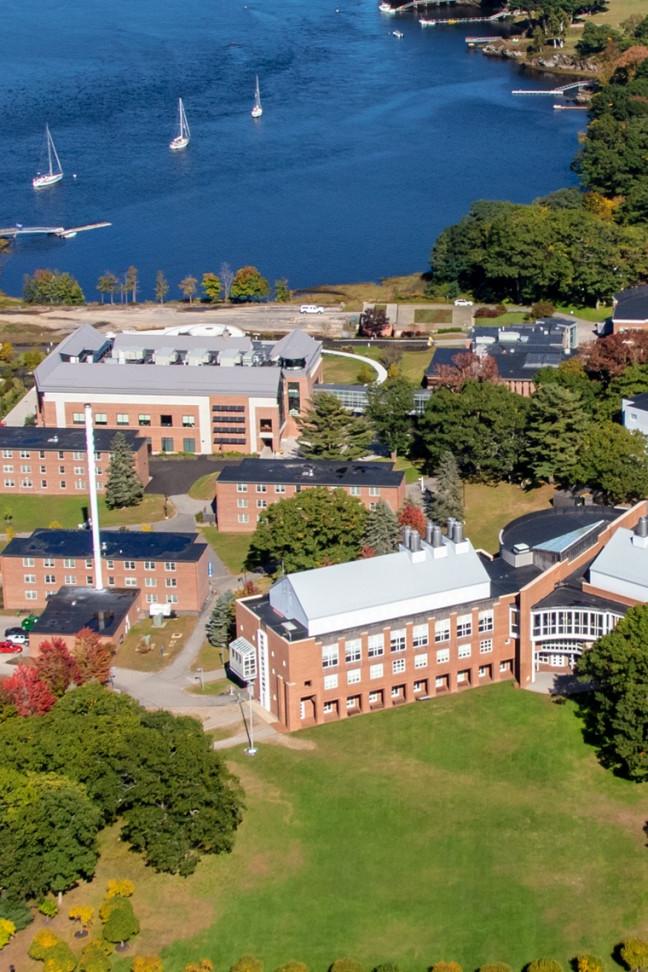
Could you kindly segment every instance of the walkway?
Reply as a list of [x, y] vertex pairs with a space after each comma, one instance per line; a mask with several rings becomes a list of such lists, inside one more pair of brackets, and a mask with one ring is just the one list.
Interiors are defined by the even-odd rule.
[[378, 376], [375, 383], [379, 385], [383, 383], [387, 380], [388, 374], [382, 364], [371, 358], [348, 352], [336, 351], [328, 349], [322, 349], [322, 354], [332, 355], [352, 359], [370, 367], [375, 370]]

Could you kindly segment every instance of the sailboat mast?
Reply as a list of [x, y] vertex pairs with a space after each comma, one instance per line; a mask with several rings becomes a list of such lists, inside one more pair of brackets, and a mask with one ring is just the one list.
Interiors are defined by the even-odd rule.
[[48, 124], [46, 124], [46, 136], [48, 159], [48, 166], [49, 176], [53, 175], [52, 157], [51, 144], [51, 135], [49, 129]]

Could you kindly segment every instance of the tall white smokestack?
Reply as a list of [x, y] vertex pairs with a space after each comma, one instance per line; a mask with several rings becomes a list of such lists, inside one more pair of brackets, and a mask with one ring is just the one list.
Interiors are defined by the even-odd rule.
[[92, 408], [90, 404], [85, 404], [84, 408], [85, 416], [86, 445], [91, 524], [92, 531], [95, 589], [99, 591], [104, 590], [102, 571], [101, 549], [96, 476], [96, 464]]

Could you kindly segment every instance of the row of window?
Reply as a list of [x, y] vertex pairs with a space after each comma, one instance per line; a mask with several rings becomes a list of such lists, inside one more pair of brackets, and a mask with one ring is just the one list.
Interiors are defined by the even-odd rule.
[[[137, 564], [136, 560], [125, 560], [120, 562], [124, 570], [132, 571], [136, 570]], [[63, 558], [63, 567], [67, 569], [74, 568], [78, 565], [76, 558]], [[157, 561], [148, 560], [143, 562], [144, 571], [155, 571], [158, 565]], [[30, 557], [22, 557], [22, 567], [32, 567], [36, 566], [36, 558]], [[42, 567], [55, 567], [57, 564], [56, 558], [44, 558], [42, 562]], [[164, 562], [164, 570], [167, 572], [176, 572], [176, 562]], [[112, 559], [107, 559], [106, 563], [107, 569], [113, 569], [116, 562]], [[90, 558], [86, 558], [84, 562], [86, 568], [90, 569], [94, 561]]]
[[[429, 654], [425, 652], [414, 655], [414, 669], [427, 669], [431, 663]], [[369, 666], [369, 676], [371, 680], [380, 679], [385, 676], [385, 663], [374, 663]], [[391, 674], [400, 674], [407, 670], [407, 658], [398, 658], [391, 661]], [[360, 668], [346, 670], [346, 684], [355, 684], [361, 682], [362, 676]], [[339, 675], [336, 673], [324, 675], [324, 690], [330, 690], [338, 687]], [[436, 650], [434, 658], [436, 664], [447, 664], [450, 660], [450, 648]], [[493, 642], [491, 638], [480, 642], [479, 647], [480, 655], [490, 654], [493, 650]], [[470, 644], [459, 646], [456, 656], [461, 659], [470, 658], [472, 653]], [[332, 667], [323, 660], [323, 668]]]
[[[137, 424], [141, 427], [149, 427], [152, 423], [152, 417], [150, 413], [139, 413], [137, 417]], [[194, 428], [196, 424], [196, 420], [195, 416], [189, 415], [181, 415], [181, 426], [184, 428]], [[162, 427], [173, 427], [174, 423], [172, 414], [160, 414], [158, 424]], [[129, 413], [117, 413], [115, 421], [116, 425], [123, 426], [127, 426], [131, 424]], [[108, 425], [108, 413], [94, 412], [94, 421], [95, 425]], [[74, 412], [72, 418], [73, 424], [80, 425], [85, 423], [85, 417], [83, 412]], [[59, 457], [62, 458], [63, 454], [59, 452]]]
[[[41, 599], [37, 590], [25, 590], [24, 595], [26, 601], [37, 601]], [[178, 604], [178, 594], [167, 594], [165, 597], [165, 602], [171, 604]], [[158, 602], [159, 598], [155, 595], [148, 594], [145, 598], [146, 603], [151, 604]], [[114, 582], [114, 578], [109, 578], [109, 586], [115, 586]], [[51, 592], [46, 592], [45, 596], [50, 593]]]
[[[82, 476], [86, 474], [86, 466], [74, 466], [71, 473], [76, 476]], [[33, 470], [32, 465], [22, 464], [19, 468], [20, 474], [31, 474]], [[3, 473], [13, 473], [16, 471], [13, 463], [3, 465], [2, 469]], [[48, 473], [48, 467], [45, 465], [39, 465], [39, 471], [42, 475]], [[61, 476], [66, 474], [66, 465], [59, 465], [58, 472]], [[101, 467], [97, 467], [97, 473], [101, 474]]]
[[216, 404], [211, 407], [213, 412], [224, 412], [245, 413], [245, 406], [241, 405], [236, 405]]
[[[362, 638], [346, 639], [344, 647], [344, 663], [349, 664], [362, 660]], [[385, 652], [385, 633], [369, 634], [367, 641], [367, 654], [369, 658], [382, 656]], [[412, 645], [414, 649], [427, 646], [429, 642], [429, 623], [423, 623], [412, 626]], [[389, 650], [393, 653], [405, 651], [407, 646], [406, 639], [406, 629], [391, 629], [389, 636]], [[336, 667], [339, 663], [340, 655], [338, 643], [322, 647], [322, 668]], [[435, 623], [434, 643], [444, 642], [450, 639], [450, 619]], [[480, 632], [488, 632], [493, 630], [493, 619], [492, 612], [480, 612], [479, 627]], [[472, 633], [472, 624], [458, 617], [457, 622], [457, 637], [469, 637]], [[493, 639], [483, 639], [479, 643], [481, 654], [493, 650]], [[471, 645], [458, 645], [458, 657], [467, 657], [470, 653]], [[449, 659], [450, 648], [438, 650], [436, 656], [447, 654]]]
[[[68, 586], [77, 586], [77, 575], [64, 575], [63, 585]], [[26, 574], [22, 576], [24, 585], [33, 585], [37, 583], [37, 577], [33, 574]], [[47, 585], [55, 585], [61, 581], [57, 582], [56, 575], [52, 574], [44, 574], [44, 583]], [[137, 587], [138, 583], [137, 578], [133, 577], [125, 577], [123, 582], [125, 587]], [[157, 579], [148, 577], [144, 579], [144, 586], [147, 588], [153, 588], [157, 587]], [[165, 578], [165, 588], [173, 589], [177, 587], [177, 578]], [[85, 583], [91, 586], [94, 582], [92, 575], [86, 575]]]
[[533, 637], [541, 637], [559, 635], [582, 635], [597, 638], [606, 633], [618, 622], [619, 618], [603, 612], [573, 609], [533, 612]]
[[[23, 489], [30, 489], [34, 487], [34, 481], [28, 477], [20, 481], [19, 486]], [[74, 484], [74, 488], [78, 490], [86, 490], [86, 480], [75, 480]], [[12, 479], [4, 479], [4, 488], [11, 489], [16, 487], [16, 480]], [[67, 489], [67, 480], [59, 480], [59, 489], [63, 490]], [[39, 489], [48, 489], [48, 481], [41, 479]]]
[[[32, 459], [32, 453], [28, 450], [21, 450], [17, 453], [17, 457], [21, 459]], [[72, 451], [71, 458], [76, 461], [85, 459], [85, 452], [81, 451]], [[2, 459], [10, 459], [14, 458], [14, 451], [10, 449], [2, 449]], [[52, 454], [52, 451], [39, 450], [38, 458], [43, 461], [47, 456]], [[64, 450], [57, 450], [58, 460], [62, 460], [66, 458], [66, 454]], [[101, 454], [96, 452], [95, 457], [98, 462], [101, 458]]]

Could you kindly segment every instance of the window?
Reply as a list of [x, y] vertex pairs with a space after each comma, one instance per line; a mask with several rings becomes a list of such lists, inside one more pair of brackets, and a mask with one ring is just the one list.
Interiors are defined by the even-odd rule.
[[111, 586], [115, 586], [115, 577], [111, 575], [111, 576], [108, 577], [108, 585]]
[[368, 636], [368, 657], [376, 657], [384, 655], [384, 633], [379, 634], [373, 634]]
[[370, 705], [376, 705], [382, 703], [382, 695], [383, 695], [382, 691], [374, 691], [369, 693], [368, 700]]
[[40, 488], [42, 489], [46, 489], [47, 487], [47, 480], [41, 480], [40, 483]]
[[399, 659], [395, 659], [392, 663], [392, 673], [397, 674], [401, 673], [405, 671], [406, 664], [406, 660], [403, 658]]
[[94, 579], [92, 575], [86, 575], [86, 586], [92, 586], [94, 582]]
[[64, 585], [72, 586], [76, 585], [77, 581], [76, 579], [76, 575], [64, 575]]
[[427, 668], [428, 664], [428, 654], [426, 653], [416, 654], [414, 660], [414, 665], [415, 669]]
[[4, 449], [2, 453], [3, 458], [12, 458], [14, 453], [10, 450]]
[[46, 465], [40, 465], [39, 467], [39, 471], [41, 474], [45, 474], [47, 472], [47, 468]]
[[237, 483], [236, 486], [236, 491], [240, 493], [246, 493], [248, 489], [248, 487], [246, 483]]
[[174, 452], [174, 439], [171, 437], [164, 437], [164, 435], [161, 439], [161, 448], [163, 453], [170, 453]]
[[75, 489], [80, 490], [84, 490], [86, 486], [85, 480], [81, 479], [77, 479], [76, 481], [75, 479]]
[[406, 634], [405, 629], [392, 629], [390, 633], [390, 650], [393, 652], [404, 651], [406, 646]]
[[113, 569], [114, 567], [114, 562], [112, 559], [108, 559], [110, 560], [107, 560], [107, 568], [109, 569]]
[[457, 685], [465, 684], [469, 684], [470, 680], [469, 673], [466, 669], [457, 673]]
[[163, 428], [166, 427], [173, 427], [173, 419], [172, 415], [168, 414], [162, 414], [160, 417], [160, 424]]
[[435, 642], [437, 643], [449, 640], [450, 636], [450, 619], [445, 619], [435, 623]]
[[286, 493], [286, 489], [285, 485], [279, 484], [275, 485], [274, 489], [276, 494], [284, 494]]
[[140, 427], [147, 427], [151, 425], [151, 418], [150, 414], [138, 414], [138, 423]]
[[398, 698], [402, 697], [402, 687], [400, 686], [394, 686], [391, 690], [391, 697], [394, 698]]
[[64, 475], [65, 474], [66, 468], [64, 465], [59, 465], [58, 470], [58, 471], [60, 475]]
[[471, 614], [457, 617], [457, 638], [470, 637], [472, 633], [472, 621]]
[[458, 645], [458, 658], [462, 659], [471, 657], [471, 644]]
[[129, 425], [129, 418], [128, 414], [124, 413], [117, 413], [116, 419], [117, 425]]
[[511, 636], [516, 637], [519, 635], [519, 609], [512, 606], [509, 610], [509, 632]]
[[19, 454], [21, 459], [29, 459], [31, 456], [30, 452], [26, 450], [21, 450]]
[[425, 681], [415, 681], [413, 687], [414, 692], [417, 693], [425, 691], [426, 685]]
[[361, 661], [361, 639], [354, 639], [352, 640], [347, 640], [345, 646], [345, 662], [348, 664]]
[[449, 685], [449, 677], [446, 675], [435, 677], [435, 689], [440, 690], [448, 689]]
[[174, 562], [165, 562], [164, 569], [168, 572], [175, 572], [176, 568], [176, 563]]
[[91, 560], [92, 559], [86, 558], [85, 563], [85, 567], [88, 569], [92, 567], [93, 565], [93, 561]]
[[327, 715], [336, 712], [336, 703], [330, 701], [323, 703], [323, 713]]
[[73, 424], [84, 424], [85, 420], [84, 413], [82, 412], [73, 412], [72, 418]]
[[36, 564], [34, 558], [30, 557], [25, 557], [23, 558], [22, 559], [22, 563], [23, 567], [32, 567]]
[[75, 568], [76, 566], [76, 559], [67, 558], [63, 560], [63, 564], [64, 568]]
[[238, 498], [237, 499], [237, 504], [236, 504], [238, 509], [244, 509], [248, 507], [248, 500], [245, 498], [240, 497]]
[[373, 497], [377, 497], [380, 496], [380, 488], [376, 487], [370, 487], [369, 490], [369, 496]]
[[95, 415], [95, 425], [107, 425], [107, 413], [101, 413], [97, 412]]
[[361, 679], [361, 669], [352, 669], [347, 671], [347, 684], [356, 684], [360, 683]]
[[480, 654], [484, 654], [491, 653], [493, 649], [493, 640], [491, 639], [480, 640], [479, 646], [479, 650]]
[[137, 579], [134, 577], [126, 577], [124, 580], [124, 586], [127, 587], [136, 587], [137, 585]]
[[185, 428], [195, 428], [195, 417], [191, 415], [182, 415], [182, 426]]
[[360, 487], [356, 486], [351, 486], [349, 491], [351, 496], [360, 496]]
[[177, 579], [174, 577], [170, 578], [166, 578], [165, 581], [165, 587], [168, 588], [173, 588], [177, 587]]
[[332, 690], [338, 688], [338, 674], [330, 674], [325, 676], [324, 677], [324, 690]]
[[322, 667], [325, 669], [338, 666], [339, 662], [339, 655], [338, 646], [336, 643], [335, 645], [325, 646], [322, 647]]
[[156, 578], [146, 577], [144, 581], [144, 586], [148, 588], [153, 588], [157, 586], [157, 582]]
[[492, 610], [479, 612], [479, 632], [489, 632], [494, 630], [494, 616]]
[[257, 484], [256, 487], [256, 492], [259, 493], [266, 493], [267, 491], [267, 485], [265, 484]]
[[260, 509], [266, 509], [268, 504], [266, 499], [257, 499], [256, 504], [257, 508]]
[[77, 476], [82, 476], [84, 473], [84, 468], [80, 466], [75, 466], [73, 469], [73, 474]]
[[478, 672], [479, 678], [483, 678], [490, 677], [490, 673], [491, 667], [490, 665], [483, 665], [485, 666], [480, 666]]
[[412, 638], [413, 648], [428, 646], [429, 634], [428, 624], [413, 625]]
[[358, 696], [354, 696], [346, 698], [346, 709], [354, 709], [359, 708], [360, 701]]
[[3, 465], [3, 472], [6, 473], [13, 473], [14, 471], [14, 465], [12, 464], [7, 464]]
[[151, 604], [156, 602], [156, 595], [151, 594], [147, 594], [146, 596], [145, 594], [145, 599], [146, 603]]
[[499, 663], [499, 673], [512, 672], [512, 664], [511, 660], [506, 660]]
[[249, 514], [243, 513], [239, 513], [237, 516], [237, 522], [241, 524], [247, 524], [249, 521]]
[[30, 474], [31, 472], [31, 465], [23, 464], [20, 467], [20, 472], [23, 474]]
[[26, 592], [25, 590], [25, 599], [34, 601], [37, 600], [38, 595], [36, 591], [31, 590], [27, 590]]
[[155, 570], [155, 562], [148, 560], [144, 562], [144, 570], [147, 571], [151, 571]]
[[26, 584], [35, 584], [36, 582], [36, 576], [33, 574], [25, 574], [24, 577], [24, 581], [22, 581]]
[[66, 480], [60, 480], [59, 483], [59, 487], [61, 490], [65, 490], [67, 488], [66, 484]]
[[[78, 451], [73, 451], [72, 454], [72, 458], [74, 461], [78, 461], [83, 459], [84, 457], [82, 452]], [[45, 457], [43, 452], [40, 453], [40, 458], [44, 458]]]
[[26, 479], [21, 480], [21, 484], [20, 484], [22, 488], [26, 488], [28, 489], [33, 487], [33, 480], [28, 478], [24, 478]]
[[11, 488], [15, 487], [15, 480], [11, 479], [5, 479], [4, 482], [4, 487], [7, 488]]
[[190, 454], [194, 454], [196, 450], [195, 441], [194, 437], [183, 437], [183, 443], [182, 452]]
[[178, 603], [178, 595], [176, 594], [168, 594], [166, 597], [166, 602], [171, 604], [175, 604]]
[[370, 673], [370, 679], [377, 679], [383, 677], [384, 668], [383, 664], [375, 664], [370, 666], [369, 675]]
[[53, 585], [56, 583], [56, 579], [55, 575], [51, 574], [46, 574], [44, 578], [44, 580], [45, 584], [49, 585]]
[[46, 567], [53, 567], [55, 566], [55, 562], [54, 558], [45, 558], [43, 561], [43, 566]]
[[437, 651], [436, 654], [436, 660], [437, 664], [443, 664], [448, 662], [450, 657], [450, 652], [449, 648], [445, 648]]

